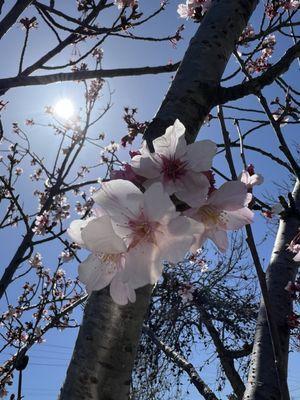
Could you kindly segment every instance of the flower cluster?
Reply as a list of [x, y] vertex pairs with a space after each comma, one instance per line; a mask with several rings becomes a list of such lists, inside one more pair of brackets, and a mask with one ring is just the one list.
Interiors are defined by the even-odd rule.
[[295, 254], [294, 258], [292, 259], [296, 262], [300, 262], [300, 231], [291, 242], [288, 247], [288, 250]]
[[24, 29], [28, 31], [29, 30], [33, 28], [37, 28], [38, 24], [37, 19], [36, 17], [29, 18], [25, 17], [27, 18], [22, 18], [20, 21], [20, 23]]
[[179, 4], [178, 7], [177, 11], [180, 17], [183, 18], [188, 19], [190, 18], [198, 20], [201, 16], [205, 14], [211, 5], [211, 0], [186, 0], [186, 4]]
[[[162, 262], [179, 263], [188, 251], [194, 252], [201, 247], [206, 239], [210, 238], [221, 251], [226, 251], [228, 244], [226, 231], [238, 229], [252, 221], [253, 213], [247, 207], [253, 196], [247, 192], [247, 185], [240, 181], [225, 182], [219, 189], [215, 188], [211, 172], [212, 160], [216, 153], [216, 145], [208, 139], [191, 144], [186, 144], [185, 127], [177, 119], [174, 125], [167, 128], [165, 134], [153, 141], [154, 153], [150, 152], [145, 142], [139, 152], [133, 154], [126, 179], [114, 179], [103, 183], [101, 189], [93, 195], [93, 199], [99, 207], [91, 218], [83, 220], [76, 220], [71, 223], [68, 232], [73, 241], [91, 252], [87, 259], [79, 265], [79, 279], [85, 284], [88, 293], [94, 290], [100, 290], [110, 284], [110, 293], [114, 301], [119, 304], [135, 301], [135, 289], [156, 282], [162, 274]], [[178, 199], [184, 207], [184, 212], [177, 211], [170, 197]], [[121, 177], [126, 174], [126, 169], [120, 172]], [[136, 183], [136, 177], [142, 178]]]
[[268, 35], [263, 41], [260, 48], [261, 50], [261, 55], [255, 60], [249, 60], [246, 64], [246, 69], [249, 74], [253, 74], [255, 72], [259, 73], [264, 71], [269, 68], [270, 64], [268, 60], [272, 55], [274, 51], [274, 47], [276, 43], [275, 35]]
[[136, 0], [115, 0], [115, 4], [117, 5], [118, 9], [122, 9], [126, 7], [137, 7], [138, 5], [138, 1]]
[[[254, 25], [248, 24], [243, 31], [240, 37], [239, 38], [239, 43], [245, 45], [243, 46], [247, 46], [247, 38], [248, 39], [254, 37], [255, 33], [253, 26]], [[244, 43], [245, 41], [246, 43]]]
[[279, 9], [282, 8], [287, 11], [292, 10], [296, 10], [298, 9], [300, 5], [300, 1], [298, 0], [273, 0], [272, 2], [268, 2], [268, 3], [265, 8], [266, 15], [271, 19], [276, 17], [279, 13]]

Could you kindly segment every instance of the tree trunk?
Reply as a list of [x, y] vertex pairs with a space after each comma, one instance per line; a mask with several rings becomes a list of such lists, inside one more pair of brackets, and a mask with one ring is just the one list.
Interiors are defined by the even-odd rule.
[[[299, 217], [291, 212], [280, 223], [271, 258], [270, 263], [266, 272], [266, 277], [269, 296], [272, 307], [272, 313], [279, 335], [281, 358], [281, 363], [278, 367], [281, 374], [286, 380], [282, 382], [283, 388], [286, 384], [288, 365], [289, 337], [289, 329], [287, 323], [287, 316], [291, 314], [292, 310], [292, 302], [288, 292], [284, 289], [289, 281], [294, 281], [298, 270], [298, 264], [292, 260], [293, 254], [287, 250], [287, 246], [298, 232], [299, 226]], [[275, 366], [272, 343], [270, 335], [263, 301], [262, 300], [260, 308], [257, 324], [255, 339], [251, 361], [247, 388], [244, 396], [244, 400], [288, 400], [281, 396], [277, 371]], [[298, 180], [294, 189], [293, 196], [297, 210], [300, 211], [300, 184]]]
[[[143, 318], [146, 312], [150, 296], [149, 286], [138, 290], [139, 294], [135, 304], [121, 307], [113, 303], [107, 290], [92, 295], [88, 303], [65, 382], [60, 395], [60, 400], [123, 400], [128, 399], [128, 394], [132, 367]], [[231, 54], [240, 35], [257, 4], [258, 0], [215, 0], [191, 42], [184, 58], [164, 101], [144, 136], [150, 146], [154, 138], [164, 134], [166, 128], [174, 123], [175, 119], [179, 118], [187, 128], [187, 139], [189, 143], [195, 140], [201, 124], [213, 105], [212, 93], [220, 84], [220, 80]]]

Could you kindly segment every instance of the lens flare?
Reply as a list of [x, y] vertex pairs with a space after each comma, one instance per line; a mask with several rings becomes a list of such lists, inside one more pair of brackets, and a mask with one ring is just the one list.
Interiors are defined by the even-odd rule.
[[54, 112], [54, 114], [58, 117], [66, 120], [71, 118], [74, 114], [74, 107], [72, 101], [66, 98], [63, 98], [56, 103], [53, 108]]

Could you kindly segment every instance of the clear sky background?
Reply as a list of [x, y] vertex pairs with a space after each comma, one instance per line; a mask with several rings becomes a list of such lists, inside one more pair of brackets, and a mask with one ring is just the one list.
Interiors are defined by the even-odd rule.
[[[141, 29], [135, 29], [136, 34], [159, 37], [175, 32], [178, 26], [185, 23], [182, 41], [175, 47], [169, 42], [156, 43], [117, 38], [109, 38], [103, 46], [104, 53], [103, 68], [118, 68], [134, 66], [150, 66], [167, 64], [181, 59], [198, 25], [190, 21], [185, 22], [178, 17], [176, 10], [179, 0], [171, 0], [165, 12]], [[153, 76], [108, 79], [110, 89], [114, 92], [112, 97], [113, 107], [95, 128], [95, 132], [106, 132], [108, 145], [111, 139], [118, 141], [126, 132], [126, 128], [122, 120], [123, 106], [138, 107], [138, 119], [142, 121], [151, 119], [155, 114], [167, 90], [172, 78], [172, 73]], [[29, 351], [30, 363], [24, 374], [24, 399], [55, 399], [63, 380], [77, 334], [76, 328], [59, 332], [52, 330], [46, 337], [45, 343], [35, 346]], [[44, 106], [55, 104], [61, 98], [70, 98], [78, 110], [84, 103], [82, 85], [72, 82], [43, 86], [11, 89], [3, 98], [9, 103], [3, 115], [4, 132], [10, 132], [12, 122], [19, 122], [21, 126], [28, 117], [38, 122], [48, 122], [50, 117], [44, 114]], [[9, 32], [0, 45], [1, 78], [16, 75], [20, 51], [23, 42], [24, 32], [17, 23]], [[276, 198], [278, 191], [277, 183], [289, 180], [285, 171], [273, 167], [272, 163], [254, 154], [248, 161], [254, 163], [258, 172], [265, 176], [265, 185], [257, 189], [257, 193], [261, 195], [273, 194]], [[42, 22], [38, 29], [30, 31], [30, 43], [24, 65], [31, 63], [55, 44], [54, 37]], [[45, 128], [34, 127], [26, 130], [31, 134], [33, 150], [42, 155], [50, 163], [55, 154], [57, 144], [51, 131]], [[0, 232], [1, 264], [4, 267], [17, 247], [20, 239], [20, 229], [13, 228], [4, 234]], [[278, 145], [269, 127], [258, 131], [251, 139], [252, 143], [266, 148], [274, 154], [279, 155]], [[299, 355], [292, 356], [290, 382], [293, 399], [300, 399], [300, 382], [297, 377], [297, 367], [299, 371]], [[218, 124], [213, 120], [209, 127], [204, 127], [201, 131], [200, 138], [210, 138], [220, 143], [221, 139]], [[20, 181], [19, 188], [26, 206], [32, 202], [32, 192], [26, 172]], [[45, 246], [40, 250], [49, 264], [54, 263], [62, 249], [59, 245], [52, 246], [50, 251]], [[255, 225], [256, 241], [261, 242], [266, 232], [266, 220], [257, 214]], [[99, 152], [94, 148], [86, 146], [80, 160], [82, 164], [88, 163], [91, 158], [99, 159]], [[272, 235], [259, 247], [266, 267], [271, 250]], [[160, 0], [140, 0], [140, 9], [146, 14], [158, 6]], [[285, 127], [286, 139], [291, 143], [296, 141], [299, 136], [297, 125]], [[72, 57], [72, 46], [49, 63], [64, 63]], [[60, 0], [55, 3], [60, 9], [74, 13], [73, 0]], [[64, 265], [67, 274], [74, 277], [78, 274], [75, 261]], [[215, 166], [228, 175], [228, 169], [223, 156], [216, 158]], [[294, 63], [289, 76], [290, 81], [299, 82], [299, 67]], [[257, 100], [253, 96], [238, 103], [260, 109]], [[273, 62], [283, 53], [287, 40], [278, 38], [278, 52], [274, 57]], [[216, 387], [214, 376], [214, 365], [205, 377], [212, 388]], [[113, 7], [101, 20], [101, 24], [108, 24], [111, 15], [117, 12]], [[271, 98], [277, 96], [279, 92], [269, 88], [264, 91]], [[258, 21], [262, 5], [253, 15], [253, 25]], [[227, 68], [228, 72], [233, 71], [237, 65], [233, 59]], [[8, 292], [12, 304], [16, 295], [16, 288]], [[30, 8], [24, 14], [27, 18], [35, 15], [34, 9]], [[108, 98], [104, 96], [99, 102], [99, 110], [106, 104]], [[233, 138], [237, 132], [230, 121], [228, 126]], [[192, 389], [190, 399], [200, 398]], [[127, 150], [120, 153], [124, 160], [128, 158]], [[0, 357], [0, 362], [5, 359], [8, 352], [4, 352]], [[80, 322], [81, 313], [79, 309], [75, 314]], [[244, 123], [243, 129], [249, 128], [249, 123]], [[227, 392], [219, 396], [225, 400]], [[8, 0], [7, 3], [10, 7], [14, 1]], [[79, 48], [84, 53], [84, 44]], [[233, 111], [227, 115], [236, 116]], [[237, 163], [242, 171], [242, 164]]]

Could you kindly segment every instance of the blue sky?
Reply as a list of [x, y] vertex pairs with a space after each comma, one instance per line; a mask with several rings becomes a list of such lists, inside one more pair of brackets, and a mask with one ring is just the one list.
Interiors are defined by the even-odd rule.
[[[107, 136], [107, 145], [111, 139], [118, 141], [126, 133], [122, 117], [124, 106], [138, 107], [138, 119], [142, 121], [151, 119], [158, 108], [172, 79], [172, 74], [165, 74], [158, 76], [116, 78], [109, 80], [110, 89], [114, 92], [112, 97], [113, 107], [94, 129], [94, 132], [105, 132]], [[46, 343], [36, 346], [29, 352], [30, 364], [24, 373], [24, 393], [25, 399], [43, 398], [48, 399], [55, 399], [63, 380], [78, 330], [69, 329], [62, 332], [53, 331], [46, 336]], [[181, 59], [198, 25], [188, 20], [183, 35], [183, 39], [175, 49], [169, 42], [157, 43], [135, 41], [116, 38], [109, 39], [104, 45], [103, 68], [115, 68], [166, 64], [171, 60], [175, 62]], [[46, 86], [11, 89], [3, 98], [10, 103], [3, 114], [3, 122], [6, 133], [10, 131], [11, 123], [17, 121], [22, 125], [27, 118], [45, 122], [50, 118], [44, 114], [44, 106], [55, 104], [58, 99], [66, 97], [70, 98], [78, 110], [83, 104], [83, 91], [81, 85], [72, 82], [62, 84], [58, 83]], [[15, 25], [9, 32], [1, 43], [1, 54], [8, 55], [1, 58], [1, 77], [14, 76], [17, 72], [17, 63], [24, 34], [19, 25]], [[172, 0], [165, 12], [142, 29], [136, 29], [135, 33], [159, 37], [173, 33], [184, 21], [179, 18], [175, 10], [180, 0]], [[255, 154], [248, 161], [257, 165], [257, 172], [261, 172], [265, 177], [264, 187], [256, 189], [259, 194], [273, 193], [276, 197], [277, 189], [274, 181], [287, 180], [289, 176], [283, 171]], [[45, 48], [51, 48], [54, 44], [54, 38], [41, 22], [39, 29], [30, 31], [30, 45], [25, 60], [25, 65], [33, 61], [42, 54]], [[54, 157], [57, 143], [48, 129], [33, 127], [30, 133], [34, 150], [45, 157], [48, 162]], [[281, 155], [273, 133], [268, 127], [256, 132], [248, 142], [264, 147], [276, 155]], [[18, 244], [19, 229], [13, 229], [4, 234], [0, 233], [0, 243], [6, 247], [2, 255], [2, 266], [6, 265]], [[297, 383], [295, 370], [299, 365], [299, 358], [292, 356], [290, 382], [294, 399], [300, 399], [300, 387]], [[209, 127], [204, 127], [201, 131], [200, 138], [209, 138], [221, 143], [218, 123], [212, 121]], [[260, 243], [266, 232], [266, 220], [257, 214], [255, 225], [255, 236]], [[19, 187], [25, 204], [29, 206], [32, 201], [31, 189], [28, 188], [28, 179], [20, 179]], [[140, 7], [146, 14], [158, 6], [159, 0], [140, 0]], [[272, 236], [260, 248], [266, 266], [271, 251]], [[296, 126], [283, 128], [288, 142], [296, 141]], [[49, 265], [54, 262], [61, 250], [61, 246], [57, 245], [51, 249], [51, 255], [46, 257]], [[252, 96], [238, 103], [243, 106], [259, 108], [257, 100]], [[64, 53], [54, 60], [58, 63], [63, 63], [72, 56], [72, 49], [68, 48]], [[87, 147], [83, 152], [81, 160], [82, 164], [88, 162], [94, 149]], [[227, 174], [228, 170], [223, 157], [218, 157], [215, 166]], [[76, 276], [76, 263], [68, 263], [63, 268], [72, 276]], [[295, 62], [289, 75], [290, 81], [295, 81], [299, 69]], [[64, 11], [73, 9], [71, 0], [62, 0], [60, 6]], [[278, 55], [282, 54], [287, 39], [278, 39]], [[102, 25], [109, 22], [110, 14], [117, 12], [113, 7], [101, 21]], [[269, 88], [264, 91], [271, 98], [275, 97], [279, 92]], [[228, 121], [228, 128], [234, 138], [238, 136], [232, 123]], [[214, 377], [209, 372], [207, 376], [208, 383], [214, 388]], [[233, 60], [228, 67], [228, 71], [234, 70], [237, 64]], [[99, 109], [105, 105], [107, 98], [103, 97], [99, 102]], [[253, 15], [253, 26], [258, 19], [260, 9]], [[34, 10], [29, 9], [23, 16], [32, 17]], [[126, 160], [128, 151], [121, 151], [121, 156]], [[250, 123], [244, 123], [241, 129], [247, 129]], [[15, 295], [15, 290], [9, 293], [11, 300]], [[242, 162], [237, 162], [238, 168], [242, 169]], [[76, 315], [80, 321], [80, 312], [76, 311]], [[84, 44], [80, 51], [84, 52]], [[236, 116], [233, 111], [229, 115]], [[192, 394], [190, 398], [198, 398]], [[238, 159], [238, 149], [235, 154]], [[4, 353], [0, 359], [4, 360]], [[96, 159], [97, 154], [92, 154]]]

